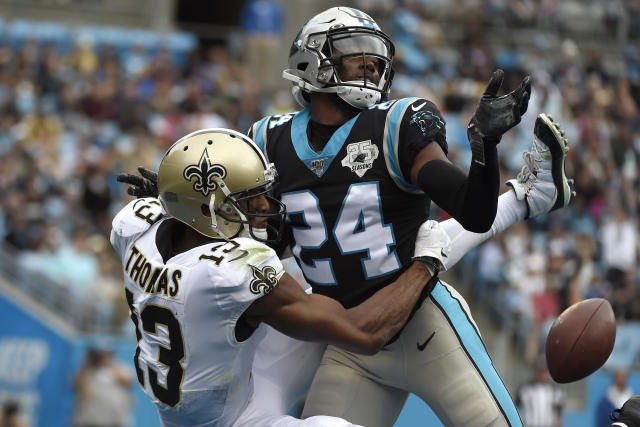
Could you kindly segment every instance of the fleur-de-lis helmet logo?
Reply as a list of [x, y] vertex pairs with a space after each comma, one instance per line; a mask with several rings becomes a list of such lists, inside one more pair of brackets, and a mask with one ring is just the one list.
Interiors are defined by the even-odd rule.
[[259, 269], [253, 266], [251, 266], [253, 273], [254, 278], [250, 284], [250, 291], [255, 294], [263, 293], [265, 295], [271, 292], [275, 287], [277, 283], [276, 272], [275, 268], [271, 266], [265, 266], [263, 269]]
[[211, 164], [208, 155], [206, 147], [197, 165], [190, 165], [186, 167], [183, 173], [184, 178], [188, 181], [191, 181], [194, 176], [196, 180], [193, 185], [194, 190], [202, 193], [205, 197], [209, 194], [217, 190], [218, 186], [214, 179], [216, 176], [222, 179], [226, 178], [227, 171], [221, 164]]

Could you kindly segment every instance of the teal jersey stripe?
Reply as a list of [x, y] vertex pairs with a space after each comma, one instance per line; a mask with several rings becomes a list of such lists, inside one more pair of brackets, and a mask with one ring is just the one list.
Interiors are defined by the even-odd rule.
[[254, 136], [253, 134], [253, 139], [260, 149], [266, 156], [265, 149], [265, 143], [264, 134], [265, 136], [264, 130], [271, 116], [267, 116], [258, 121], [254, 126], [256, 130]]
[[414, 97], [400, 99], [393, 105], [391, 113], [387, 116], [388, 126], [388, 134], [386, 144], [387, 144], [388, 162], [392, 173], [400, 184], [404, 186], [410, 191], [422, 191], [419, 187], [413, 185], [404, 178], [399, 163], [398, 148], [399, 130], [398, 128], [401, 124], [404, 112], [406, 107], [420, 98]]
[[466, 312], [462, 308], [460, 302], [454, 298], [444, 285], [440, 282], [438, 282], [431, 294], [432, 296], [448, 317], [460, 339], [464, 348], [486, 382], [502, 411], [507, 418], [510, 425], [521, 427], [522, 423], [518, 414], [514, 403], [507, 389], [495, 369], [483, 343], [476, 329], [467, 316]]

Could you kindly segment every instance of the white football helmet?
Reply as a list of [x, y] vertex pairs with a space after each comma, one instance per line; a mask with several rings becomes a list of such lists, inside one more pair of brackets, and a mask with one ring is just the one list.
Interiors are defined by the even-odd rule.
[[[171, 146], [162, 159], [158, 172], [159, 199], [168, 214], [200, 233], [208, 237], [228, 239], [238, 236], [252, 237], [262, 242], [274, 242], [280, 239], [286, 213], [285, 205], [268, 194], [276, 178], [276, 172], [273, 164], [267, 164], [264, 156], [255, 143], [245, 135], [229, 129], [211, 128], [194, 132], [180, 139]], [[257, 212], [253, 206], [252, 199], [264, 195], [270, 208]], [[265, 228], [252, 225], [261, 218], [268, 220]]]
[[[292, 44], [289, 56], [289, 68], [283, 71], [283, 77], [293, 83], [292, 93], [297, 102], [304, 107], [309, 105], [308, 92], [335, 93], [342, 99], [354, 107], [361, 109], [369, 107], [383, 100], [388, 96], [393, 76], [392, 62], [395, 50], [393, 43], [370, 16], [356, 9], [347, 7], [334, 7], [314, 16], [304, 25]], [[375, 57], [378, 61], [378, 72], [381, 78], [377, 85], [366, 79], [364, 72], [361, 80], [342, 81], [338, 75], [336, 67], [341, 65], [344, 57], [361, 57], [364, 63], [367, 57]]]

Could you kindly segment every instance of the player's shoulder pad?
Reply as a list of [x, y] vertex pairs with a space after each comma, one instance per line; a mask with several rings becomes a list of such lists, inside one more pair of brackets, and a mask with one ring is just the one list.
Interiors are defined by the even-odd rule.
[[248, 131], [247, 135], [254, 140], [254, 141], [264, 153], [265, 152], [269, 134], [275, 129], [291, 121], [298, 112], [289, 112], [287, 113], [266, 116], [253, 124]]
[[423, 98], [411, 97], [399, 99], [397, 103], [399, 108], [402, 110], [402, 114], [397, 115], [398, 119], [403, 120], [406, 116], [411, 121], [427, 120], [434, 121], [434, 126], [438, 128], [444, 128], [445, 122], [440, 111], [436, 105], [436, 104], [429, 100]]
[[[214, 262], [209, 262], [207, 269], [211, 286], [207, 292], [214, 292], [216, 304], [219, 309], [228, 312], [232, 318], [238, 318], [250, 304], [274, 290], [284, 273], [284, 269], [274, 250], [263, 244], [252, 239], [244, 238], [235, 238], [219, 247], [214, 251], [217, 256], [224, 254], [226, 259], [218, 264]], [[228, 337], [233, 343], [233, 334]]]
[[427, 99], [416, 97], [407, 97], [386, 101], [372, 106], [368, 108], [369, 114], [378, 115], [384, 117], [387, 129], [394, 129], [400, 126], [406, 126], [407, 122], [413, 119], [415, 122], [422, 120], [426, 117], [433, 117], [440, 128], [444, 128], [444, 120], [440, 112], [435, 104]]
[[432, 101], [420, 98], [419, 99], [411, 103], [409, 107], [405, 112], [404, 117], [408, 117], [409, 121], [408, 122], [409, 125], [426, 126], [441, 131], [445, 130], [446, 124], [445, 120], [437, 106]]
[[114, 244], [114, 238], [121, 239], [132, 240], [145, 232], [154, 224], [165, 215], [162, 205], [156, 198], [149, 198], [134, 199], [123, 208], [119, 212], [114, 218], [112, 222], [112, 244]]
[[266, 116], [252, 124], [247, 133], [247, 137], [248, 136], [258, 145], [260, 149], [264, 152], [265, 144], [267, 137], [268, 122], [272, 116]]
[[407, 130], [410, 126], [413, 130], [418, 132], [424, 137], [436, 140], [443, 150], [445, 154], [448, 153], [448, 146], [446, 140], [446, 122], [442, 114], [438, 108], [433, 102], [423, 98], [404, 98], [405, 106], [401, 115], [398, 116], [400, 121], [399, 126], [400, 129]]
[[215, 243], [208, 245], [216, 260], [223, 256], [222, 262], [210, 263], [208, 269], [211, 280], [219, 285], [218, 294], [227, 294], [233, 300], [255, 299], [267, 294], [274, 288], [284, 273], [284, 268], [275, 251], [266, 245], [253, 239], [247, 238], [235, 238], [226, 243]]

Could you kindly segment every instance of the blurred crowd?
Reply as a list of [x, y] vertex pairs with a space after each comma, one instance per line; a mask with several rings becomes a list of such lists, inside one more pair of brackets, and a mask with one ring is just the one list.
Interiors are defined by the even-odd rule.
[[152, 50], [134, 42], [125, 47], [78, 37], [69, 48], [32, 38], [5, 41], [0, 47], [0, 191], [0, 235], [22, 271], [36, 272], [65, 289], [74, 298], [83, 301], [87, 314], [96, 315], [98, 327], [106, 331], [119, 326], [126, 317], [126, 308], [121, 295], [121, 268], [108, 242], [111, 219], [129, 198], [124, 188], [116, 182], [116, 175], [140, 165], [156, 168], [163, 153], [176, 139], [195, 130], [208, 127], [228, 127], [246, 130], [259, 115], [260, 87], [240, 61], [231, 57], [225, 47], [193, 48], [179, 60], [173, 52], [162, 46]]
[[[451, 159], [466, 170], [470, 157], [465, 128], [492, 70], [498, 66], [506, 70], [505, 88], [512, 89], [526, 72], [533, 75], [534, 87], [529, 109], [519, 126], [504, 137], [499, 147], [503, 182], [518, 174], [521, 153], [530, 146], [535, 116], [547, 111], [562, 124], [571, 143], [567, 171], [576, 181], [577, 196], [569, 208], [516, 225], [471, 253], [453, 273], [472, 284], [473, 299], [490, 309], [498, 322], [512, 332], [524, 357], [534, 361], [549, 322], [565, 307], [584, 298], [605, 297], [611, 301], [620, 322], [640, 319], [640, 276], [636, 271], [638, 259], [638, 200], [640, 136], [640, 1], [591, 1], [592, 8], [571, 9], [577, 2], [518, 0], [459, 1], [423, 0], [396, 2], [361, 0], [353, 4], [371, 12], [390, 33], [398, 51], [392, 97], [422, 96], [433, 100], [445, 114]], [[111, 218], [128, 199], [125, 188], [116, 182], [116, 174], [143, 166], [155, 168], [167, 147], [176, 139], [199, 128], [226, 126], [244, 132], [260, 116], [297, 109], [288, 91], [266, 92], [239, 44], [196, 46], [179, 59], [166, 47], [151, 48], [133, 41], [123, 48], [79, 37], [68, 47], [27, 37], [0, 43], [0, 195], [0, 237], [21, 268], [40, 273], [84, 303], [87, 311], [99, 317], [97, 328], [118, 331], [128, 314], [122, 297], [120, 265], [107, 241]], [[586, 19], [602, 31], [585, 46], [581, 31]], [[444, 219], [447, 214], [436, 210], [433, 214]]]
[[[447, 120], [447, 136], [452, 160], [463, 168], [468, 168], [470, 157], [465, 129], [491, 71], [498, 66], [506, 71], [505, 86], [513, 89], [526, 73], [533, 76], [533, 91], [528, 111], [520, 125], [506, 135], [498, 147], [502, 163], [502, 182], [515, 176], [523, 164], [521, 153], [530, 148], [535, 118], [541, 111], [550, 114], [565, 128], [571, 147], [567, 164], [568, 175], [575, 178], [577, 196], [569, 207], [516, 225], [469, 254], [454, 272], [469, 284], [475, 302], [491, 311], [496, 324], [512, 333], [517, 347], [526, 360], [532, 363], [544, 348], [546, 334], [557, 314], [570, 305], [586, 298], [603, 297], [611, 301], [619, 324], [640, 320], [640, 275], [636, 269], [639, 255], [638, 244], [640, 119], [640, 1], [559, 1], [505, 0], [473, 1], [405, 0], [400, 8], [391, 9], [389, 4], [372, 0], [359, 1], [381, 15], [392, 11], [389, 23], [398, 53], [394, 83], [395, 96], [425, 96], [439, 105]], [[448, 214], [436, 210], [436, 215], [446, 219]]]

